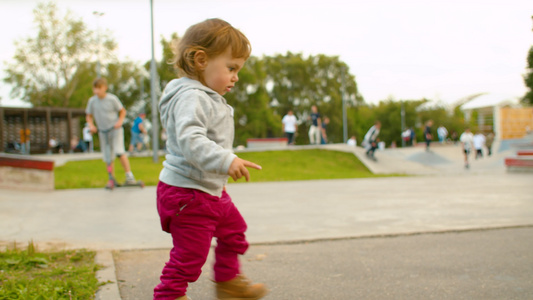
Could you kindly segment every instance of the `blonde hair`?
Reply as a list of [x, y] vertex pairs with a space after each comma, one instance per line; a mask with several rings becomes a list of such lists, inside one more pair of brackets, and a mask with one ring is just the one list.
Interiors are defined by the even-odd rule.
[[201, 78], [200, 70], [196, 67], [194, 59], [195, 55], [198, 51], [204, 51], [208, 58], [213, 58], [225, 52], [230, 46], [233, 58], [243, 58], [247, 60], [251, 53], [251, 44], [244, 34], [237, 29], [231, 26], [228, 22], [216, 18], [214, 19], [209, 19], [189, 27], [181, 39], [173, 41], [172, 48], [175, 57], [170, 62], [177, 71], [178, 76], [195, 77]]

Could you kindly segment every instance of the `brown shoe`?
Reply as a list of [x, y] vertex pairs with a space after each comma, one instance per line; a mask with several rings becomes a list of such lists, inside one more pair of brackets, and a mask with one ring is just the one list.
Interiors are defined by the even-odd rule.
[[192, 300], [185, 295], [180, 297], [175, 299], [176, 300]]
[[256, 284], [252, 284], [249, 279], [242, 275], [238, 275], [233, 279], [228, 281], [222, 282], [216, 282], [216, 292], [218, 300], [257, 300], [263, 298], [268, 292], [267, 288], [261, 283]]

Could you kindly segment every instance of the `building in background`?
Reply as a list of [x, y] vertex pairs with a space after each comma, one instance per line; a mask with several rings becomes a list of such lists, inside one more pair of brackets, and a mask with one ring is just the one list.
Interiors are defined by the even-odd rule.
[[74, 136], [80, 137], [83, 124], [85, 117], [85, 110], [73, 108], [41, 107], [34, 108], [0, 107], [0, 152], [10, 152], [19, 153], [20, 141], [20, 132], [29, 129], [30, 135], [30, 154], [45, 153], [49, 150], [49, 141], [53, 136], [65, 147], [64, 152], [70, 152], [70, 142]]
[[[493, 130], [495, 136], [495, 140], [493, 148], [496, 152], [501, 151], [508, 150], [513, 143], [520, 143], [530, 134], [533, 129], [533, 107], [525, 107], [521, 105], [518, 97], [495, 94], [483, 94], [475, 97], [460, 107], [465, 114], [465, 118], [467, 122], [473, 121], [477, 126], [476, 130], [486, 135]], [[471, 119], [476, 117], [476, 121]]]

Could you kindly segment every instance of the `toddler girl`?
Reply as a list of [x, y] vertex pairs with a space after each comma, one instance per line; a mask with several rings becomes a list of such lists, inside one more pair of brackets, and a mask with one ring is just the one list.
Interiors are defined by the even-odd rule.
[[248, 168], [262, 169], [259, 165], [239, 158], [232, 152], [234, 132], [233, 109], [222, 96], [231, 91], [238, 79], [238, 73], [250, 55], [251, 47], [247, 37], [222, 19], [208, 19], [189, 28], [174, 49], [175, 55], [174, 64], [181, 78], [172, 80], [165, 88], [159, 104], [162, 124], [167, 133], [167, 152], [157, 189], [157, 207], [161, 221], [162, 229], [172, 235], [173, 245], [169, 259], [162, 271], [161, 282], [154, 290], [154, 299], [189, 299], [185, 296], [188, 283], [198, 279], [209, 252], [212, 238], [217, 237], [217, 245], [215, 249], [214, 277], [218, 299], [260, 299], [268, 292], [263, 284], [252, 284], [241, 274], [238, 256], [244, 254], [248, 247], [245, 237], [246, 223], [224, 188], [229, 176], [236, 180], [242, 177], [249, 181]]

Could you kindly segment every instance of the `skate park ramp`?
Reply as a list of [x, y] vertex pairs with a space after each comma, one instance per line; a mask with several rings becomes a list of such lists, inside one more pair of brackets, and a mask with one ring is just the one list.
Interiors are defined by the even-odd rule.
[[434, 165], [447, 164], [451, 163], [451, 161], [433, 151], [423, 151], [421, 152], [417, 152], [410, 155], [406, 157], [406, 160], [412, 161], [418, 163], [425, 165]]
[[467, 174], [465, 173], [475, 174], [497, 173], [502, 174], [506, 172], [504, 162], [504, 158], [510, 155], [511, 150], [496, 153], [489, 157], [485, 155], [482, 159], [475, 160], [473, 154], [470, 155], [471, 168], [467, 170], [464, 166], [464, 155], [461, 146], [457, 144], [433, 145], [428, 153], [425, 149], [425, 145], [421, 144], [415, 147], [397, 148], [389, 148], [382, 150], [376, 152], [377, 161], [373, 161], [366, 156], [364, 148], [358, 147], [352, 147], [341, 144], [331, 144], [324, 147], [324, 148], [337, 151], [352, 152], [373, 174], [394, 174], [417, 175]]

